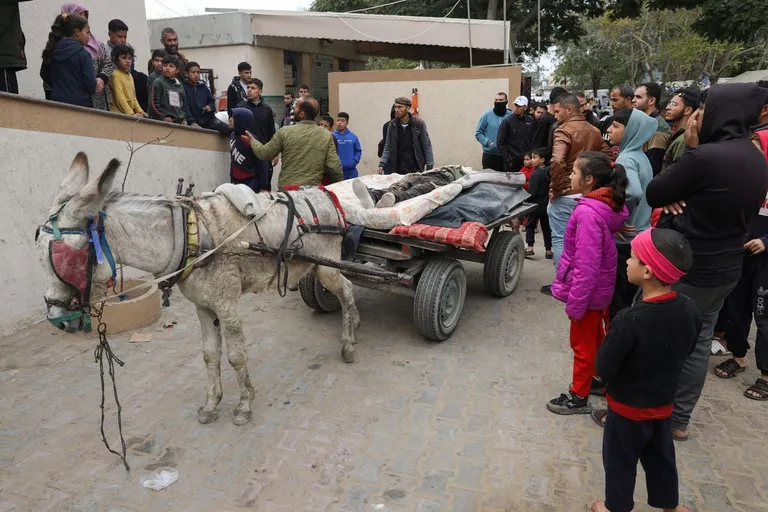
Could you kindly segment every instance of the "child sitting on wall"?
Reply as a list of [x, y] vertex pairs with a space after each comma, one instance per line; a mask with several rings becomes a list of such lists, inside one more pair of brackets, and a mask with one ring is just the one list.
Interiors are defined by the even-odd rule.
[[150, 117], [172, 123], [187, 125], [186, 114], [186, 94], [183, 86], [177, 77], [179, 73], [179, 62], [176, 56], [167, 55], [163, 60], [163, 76], [154, 81], [151, 88], [150, 103]]
[[134, 60], [134, 51], [132, 47], [128, 45], [116, 45], [113, 49], [111, 57], [116, 67], [109, 82], [112, 89], [110, 111], [140, 117], [144, 117], [146, 114], [138, 103], [134, 81], [130, 70]]

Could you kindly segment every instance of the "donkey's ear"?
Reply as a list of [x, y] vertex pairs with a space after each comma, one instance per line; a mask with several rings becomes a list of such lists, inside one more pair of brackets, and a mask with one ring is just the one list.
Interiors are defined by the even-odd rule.
[[60, 186], [53, 204], [53, 209], [58, 210], [62, 204], [68, 201], [82, 189], [88, 181], [89, 173], [89, 165], [87, 155], [83, 152], [79, 152], [75, 157], [65, 178]]
[[102, 209], [108, 195], [112, 188], [117, 172], [121, 165], [119, 159], [112, 159], [104, 171], [99, 175], [97, 179], [91, 181], [86, 185], [71, 199], [67, 208], [67, 215], [71, 215], [78, 219], [82, 217], [94, 216]]

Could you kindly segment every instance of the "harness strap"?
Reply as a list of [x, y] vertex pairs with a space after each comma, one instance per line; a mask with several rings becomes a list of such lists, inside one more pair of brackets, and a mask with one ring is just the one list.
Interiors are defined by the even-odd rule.
[[[62, 240], [62, 234], [58, 224], [58, 215], [54, 216], [50, 219], [51, 225], [51, 232], [57, 240]], [[45, 228], [44, 226], [44, 230], [45, 232]]]

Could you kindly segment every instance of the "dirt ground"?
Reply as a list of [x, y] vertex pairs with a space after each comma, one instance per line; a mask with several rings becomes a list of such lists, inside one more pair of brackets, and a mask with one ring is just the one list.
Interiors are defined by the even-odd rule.
[[[537, 292], [552, 276], [551, 262], [539, 258], [527, 262], [520, 286], [509, 299], [493, 299], [483, 290], [481, 266], [467, 262], [469, 289], [461, 324], [452, 338], [440, 344], [423, 340], [412, 325], [410, 298], [355, 288], [361, 318], [356, 364], [343, 364], [340, 355], [340, 314], [320, 315], [306, 308], [297, 293], [243, 297], [241, 307], [247, 339], [251, 378], [257, 392], [252, 423], [236, 428], [230, 419], [239, 394], [233, 372], [223, 358], [224, 397], [216, 423], [199, 425], [196, 410], [204, 401], [205, 375], [198, 324], [192, 305], [177, 294], [159, 322], [141, 331], [154, 334], [148, 343], [128, 344], [129, 333], [112, 337], [113, 350], [127, 365], [116, 370], [131, 472], [103, 446], [99, 432], [100, 373], [93, 359], [95, 336], [61, 334], [45, 323], [0, 340], [0, 511], [257, 511], [261, 512], [380, 511], [456, 512], [580, 511], [603, 494], [602, 431], [586, 416], [559, 417], [546, 411], [544, 403], [567, 388], [571, 363], [566, 320], [561, 304]], [[768, 404], [743, 399], [744, 386], [757, 377], [752, 369], [729, 382], [710, 376], [694, 416], [690, 441], [676, 445], [683, 502], [701, 512], [768, 512]], [[179, 480], [157, 492], [142, 487], [142, 479], [158, 466], [177, 468]], [[118, 446], [114, 404], [107, 398], [108, 440]], [[649, 511], [641, 470], [636, 491], [637, 511]], [[178, 322], [171, 330], [161, 328], [168, 321]]]

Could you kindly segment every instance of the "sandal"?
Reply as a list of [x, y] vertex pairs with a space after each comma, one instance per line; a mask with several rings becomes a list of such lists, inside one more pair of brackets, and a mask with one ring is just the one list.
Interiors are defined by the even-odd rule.
[[602, 428], [605, 428], [606, 421], [607, 415], [607, 409], [594, 409], [590, 415], [593, 420], [596, 424]]
[[552, 251], [550, 250], [545, 252], [545, 259], [552, 260], [554, 256]]
[[753, 400], [760, 401], [768, 401], [768, 382], [763, 378], [758, 378], [755, 383], [744, 392], [744, 396]]
[[526, 248], [525, 252], [525, 256], [527, 257], [534, 256], [535, 254], [533, 248]]
[[677, 433], [678, 429], [674, 428], [672, 430], [672, 437], [674, 441], [683, 442], [687, 441], [689, 439], [689, 435], [686, 431], [682, 431], [686, 433], [683, 435]]
[[718, 377], [722, 379], [731, 379], [739, 373], [745, 372], [746, 368], [739, 365], [739, 364], [735, 359], [731, 358], [719, 364], [713, 369], [713, 373]]

